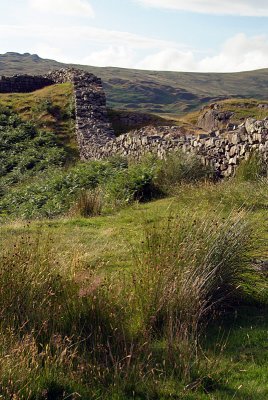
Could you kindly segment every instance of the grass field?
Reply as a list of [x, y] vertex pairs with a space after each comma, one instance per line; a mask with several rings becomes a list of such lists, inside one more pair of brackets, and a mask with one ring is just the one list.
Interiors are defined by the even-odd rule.
[[[267, 180], [251, 182], [228, 181], [217, 184], [182, 185], [178, 187], [173, 197], [142, 204], [135, 204], [111, 215], [89, 218], [66, 218], [26, 222], [18, 220], [1, 226], [2, 257], [8, 252], [10, 257], [28, 263], [24, 270], [28, 279], [40, 279], [32, 293], [27, 297], [30, 302], [38, 289], [44, 296], [47, 290], [42, 279], [42, 270], [33, 277], [28, 270], [33, 262], [32, 250], [44, 264], [49, 263], [50, 272], [56, 270], [63, 282], [54, 283], [54, 294], [51, 301], [57, 301], [50, 309], [53, 318], [57, 316], [65, 323], [51, 322], [51, 317], [43, 308], [38, 317], [25, 302], [27, 320], [23, 320], [23, 310], [19, 310], [21, 327], [15, 332], [16, 323], [13, 319], [7, 327], [2, 326], [1, 330], [5, 345], [1, 350], [0, 364], [5, 378], [1, 385], [2, 394], [11, 393], [22, 399], [52, 398], [113, 399], [265, 399], [268, 395], [266, 382], [268, 378], [267, 363], [267, 275], [251, 270], [239, 301], [229, 300], [220, 311], [210, 316], [198, 335], [198, 346], [192, 347], [191, 339], [184, 337], [184, 345], [179, 347], [174, 336], [171, 344], [160, 324], [153, 335], [146, 330], [146, 316], [141, 313], [140, 300], [144, 307], [149, 300], [153, 309], [156, 299], [150, 297], [150, 288], [135, 282], [140, 278], [141, 268], [146, 268], [147, 257], [156, 262], [157, 247], [144, 249], [144, 244], [161, 229], [160, 240], [168, 244], [169, 253], [173, 251], [173, 240], [180, 231], [180, 223], [197, 220], [204, 224], [206, 229], [197, 230], [198, 235], [225, 220], [239, 217], [249, 225], [250, 245], [246, 251], [251, 264], [257, 259], [267, 260], [268, 221], [267, 216], [268, 201]], [[197, 246], [192, 224], [185, 240], [191, 240], [190, 247]], [[61, 295], [62, 291], [71, 300], [63, 305]], [[3, 292], [0, 300], [2, 313], [11, 313], [4, 309]], [[23, 289], [24, 283], [13, 281], [13, 287]], [[92, 349], [88, 334], [96, 342]], [[6, 332], [12, 332], [12, 339], [7, 339]], [[167, 225], [172, 233], [173, 239], [168, 236]], [[169, 296], [167, 291], [165, 295], [168, 303]], [[46, 303], [46, 297], [39, 299]], [[188, 301], [192, 297], [189, 290]], [[158, 286], [159, 297], [162, 292]], [[159, 243], [154, 239], [153, 245]]]

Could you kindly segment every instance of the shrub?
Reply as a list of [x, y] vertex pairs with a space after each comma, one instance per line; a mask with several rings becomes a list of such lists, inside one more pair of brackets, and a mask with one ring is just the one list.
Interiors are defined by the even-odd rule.
[[7, 185], [12, 185], [23, 181], [33, 176], [40, 171], [46, 170], [54, 166], [62, 166], [66, 161], [67, 155], [66, 151], [58, 146], [56, 136], [47, 132], [37, 130], [32, 124], [21, 121], [16, 115], [7, 110], [1, 117], [0, 122], [0, 156], [1, 160], [0, 171], [0, 177], [2, 182]]
[[111, 178], [107, 183], [105, 188], [107, 192], [109, 199], [117, 204], [128, 204], [136, 200], [142, 202], [150, 200], [159, 195], [159, 191], [154, 182], [156, 174], [156, 163], [149, 164], [147, 159], [145, 161], [138, 163], [132, 163], [128, 165], [128, 168], [120, 168]]
[[53, 168], [36, 176], [35, 180], [20, 187], [15, 187], [4, 195], [0, 201], [0, 212], [7, 215], [18, 216], [22, 218], [35, 218], [46, 217], [51, 218], [66, 213], [73, 206], [82, 190], [86, 191], [95, 189], [103, 182], [109, 179], [114, 172], [108, 162], [91, 162], [87, 163], [80, 163], [66, 170]]

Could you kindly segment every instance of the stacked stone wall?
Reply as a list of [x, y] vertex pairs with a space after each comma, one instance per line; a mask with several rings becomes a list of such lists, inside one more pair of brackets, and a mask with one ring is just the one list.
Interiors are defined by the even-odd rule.
[[52, 80], [56, 83], [72, 82], [74, 90], [76, 121], [76, 131], [81, 159], [86, 160], [95, 158], [95, 156], [107, 142], [115, 138], [115, 135], [108, 117], [106, 105], [106, 97], [102, 85], [101, 79], [92, 74], [82, 71], [74, 69], [61, 69], [49, 73], [46, 77]]
[[110, 141], [95, 154], [95, 158], [102, 159], [116, 154], [121, 156], [139, 159], [148, 153], [154, 154], [160, 158], [165, 158], [170, 152], [179, 151], [187, 153], [191, 153], [199, 156], [204, 164], [212, 166], [219, 177], [227, 177], [233, 175], [236, 168], [243, 159], [248, 159], [252, 151], [259, 151], [263, 156], [264, 160], [268, 160], [268, 120], [258, 121], [251, 119], [247, 119], [245, 123], [239, 127], [238, 131], [218, 131], [206, 134], [194, 135], [188, 135], [180, 134], [179, 127], [165, 127], [153, 128], [150, 133], [147, 128], [136, 130], [120, 136], [114, 140]]
[[0, 93], [26, 93], [41, 89], [54, 83], [51, 79], [41, 76], [18, 75], [11, 77], [6, 77], [4, 76], [0, 77]]

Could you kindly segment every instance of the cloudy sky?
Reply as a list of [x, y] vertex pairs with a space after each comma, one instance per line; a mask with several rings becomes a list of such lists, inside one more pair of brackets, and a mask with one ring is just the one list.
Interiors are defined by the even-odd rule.
[[10, 51], [35, 53], [44, 58], [51, 58], [60, 61], [99, 66], [113, 66], [155, 70], [217, 72], [229, 72], [264, 68], [268, 68], [268, 0], [10, 0], [12, 1], [0, 0], [0, 54]]

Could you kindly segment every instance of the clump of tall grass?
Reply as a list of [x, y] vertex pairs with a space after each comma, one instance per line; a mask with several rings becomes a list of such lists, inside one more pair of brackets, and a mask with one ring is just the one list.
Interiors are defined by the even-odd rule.
[[249, 240], [249, 229], [242, 213], [230, 215], [227, 219], [221, 220], [206, 215], [202, 218], [187, 215], [171, 216], [167, 222], [162, 223], [158, 226], [150, 226], [146, 232], [141, 254], [139, 258], [139, 267], [133, 278], [134, 288], [134, 294], [141, 326], [145, 329], [144, 333], [149, 338], [166, 338], [168, 355], [167, 360], [185, 376], [189, 375], [193, 360], [197, 356], [198, 348], [198, 341], [202, 328], [218, 309], [238, 300], [243, 290], [243, 282], [246, 278], [249, 268], [247, 253], [250, 245]]
[[[46, 398], [41, 395], [42, 390], [51, 386], [54, 382], [56, 389], [63, 385], [62, 393], [68, 394], [76, 381], [77, 376], [81, 382], [85, 377], [85, 387], [96, 384], [96, 376], [101, 380], [110, 380], [112, 376], [118, 376], [129, 369], [129, 356], [132, 352], [132, 342], [128, 341], [125, 320], [125, 305], [118, 294], [119, 286], [93, 272], [84, 269], [76, 254], [65, 259], [66, 265], [62, 267], [54, 240], [45, 233], [30, 231], [22, 237], [15, 237], [9, 241], [3, 240], [0, 255], [0, 337], [2, 337], [0, 348], [0, 371], [5, 370], [0, 379], [0, 395], [9, 393], [12, 398]], [[26, 389], [32, 393], [32, 397], [23, 397], [20, 393], [21, 388]], [[53, 390], [50, 398], [63, 398], [65, 397], [53, 397]], [[34, 397], [34, 391], [39, 394]], [[19, 373], [22, 367], [23, 374]]]
[[267, 178], [268, 176], [268, 159], [265, 159], [263, 155], [257, 152], [252, 152], [247, 160], [243, 160], [237, 169], [235, 177], [236, 181], [242, 181], [240, 182], [249, 181], [254, 181], [258, 180], [262, 178]]
[[[0, 256], [0, 279], [1, 283], [0, 290], [0, 313], [2, 326], [10, 327], [10, 326], [22, 331], [50, 332], [54, 329], [56, 325], [62, 323], [62, 318], [70, 305], [68, 300], [72, 297], [73, 288], [68, 277], [63, 277], [60, 272], [57, 255], [53, 249], [52, 238], [45, 234], [42, 234], [38, 233], [29, 233], [3, 244]], [[69, 259], [69, 269], [73, 268], [77, 260], [75, 256]]]
[[168, 155], [166, 159], [159, 162], [159, 165], [155, 180], [155, 183], [158, 188], [162, 190], [163, 193], [169, 193], [173, 191], [175, 186], [185, 183], [194, 183], [207, 180], [211, 180], [214, 176], [214, 170], [209, 166], [204, 165], [201, 161], [196, 155], [183, 153], [182, 151], [179, 151]]
[[42, 400], [53, 399], [62, 399], [67, 397], [73, 399], [81, 398], [81, 394], [86, 391], [73, 378], [73, 369], [79, 365], [79, 358], [77, 349], [67, 338], [63, 338], [59, 336], [52, 336], [50, 345], [40, 347], [40, 345], [34, 336], [30, 333], [25, 335], [19, 339], [15, 330], [9, 330], [7, 335], [0, 334], [1, 343], [0, 356], [0, 397], [7, 399], [12, 399], [29, 400], [38, 399]]
[[70, 210], [70, 214], [76, 216], [84, 217], [84, 218], [97, 216], [101, 214], [103, 206], [103, 194], [100, 189], [94, 189], [90, 190], [84, 190], [79, 193], [77, 200]]

